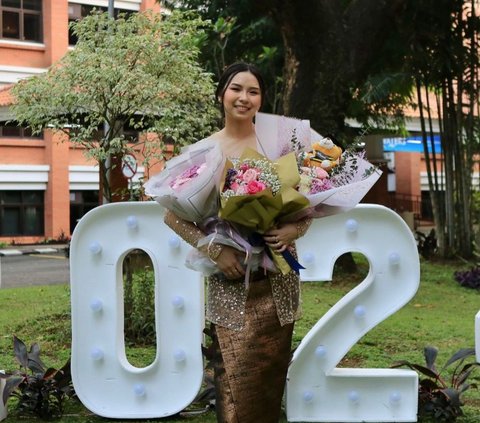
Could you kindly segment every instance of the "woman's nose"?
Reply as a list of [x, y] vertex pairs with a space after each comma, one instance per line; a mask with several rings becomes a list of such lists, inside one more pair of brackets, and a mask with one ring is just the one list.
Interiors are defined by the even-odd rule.
[[247, 101], [248, 97], [247, 92], [245, 91], [241, 91], [240, 94], [240, 100], [245, 101]]

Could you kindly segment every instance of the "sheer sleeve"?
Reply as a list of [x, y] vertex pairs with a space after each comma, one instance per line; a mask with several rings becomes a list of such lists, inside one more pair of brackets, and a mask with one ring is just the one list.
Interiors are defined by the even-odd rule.
[[214, 262], [219, 256], [222, 250], [222, 244], [210, 243], [201, 247], [197, 247], [198, 241], [206, 236], [206, 235], [197, 225], [192, 222], [187, 221], [179, 217], [171, 211], [167, 210], [163, 221], [178, 235], [188, 243], [205, 254]]
[[310, 226], [312, 222], [312, 218], [311, 217], [307, 217], [307, 218], [302, 219], [297, 222], [296, 223], [297, 235], [297, 239], [303, 236], [306, 232]]

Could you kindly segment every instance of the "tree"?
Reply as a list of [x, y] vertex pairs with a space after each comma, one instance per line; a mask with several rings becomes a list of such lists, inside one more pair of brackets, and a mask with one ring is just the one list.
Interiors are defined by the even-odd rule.
[[[85, 154], [99, 163], [101, 180], [108, 181], [107, 175], [112, 167], [108, 162], [108, 158], [121, 156], [135, 149], [142, 149], [145, 166], [155, 159], [163, 159], [166, 143], [173, 144], [177, 147], [194, 142], [213, 131], [218, 113], [214, 105], [214, 88], [211, 75], [203, 70], [198, 64], [199, 40], [207, 24], [191, 13], [174, 12], [166, 18], [154, 13], [136, 13], [129, 17], [121, 16], [116, 20], [109, 18], [107, 13], [94, 13], [74, 24], [73, 29], [78, 38], [78, 44], [46, 73], [20, 82], [12, 89], [15, 100], [13, 111], [18, 122], [30, 126], [35, 132], [50, 128], [68, 133], [71, 142], [85, 147]], [[121, 132], [126, 123], [145, 134], [142, 143], [132, 146]], [[109, 202], [113, 195], [108, 184], [104, 184], [104, 195]]]
[[264, 111], [275, 113], [280, 111], [283, 59], [283, 50], [281, 34], [273, 20], [269, 15], [259, 10], [259, 2], [254, 0], [238, 0], [234, 2], [227, 0], [165, 0], [161, 3], [171, 9], [190, 10], [200, 14], [203, 19], [212, 21], [214, 25], [205, 32], [201, 58], [204, 67], [218, 78], [226, 66], [238, 60], [254, 63], [261, 69], [267, 88]]
[[[479, 40], [480, 20], [475, 0], [436, 0], [424, 1], [419, 4], [413, 0], [408, 3], [408, 13], [410, 25], [406, 25], [409, 37], [407, 45], [411, 47], [406, 57], [406, 68], [415, 80], [419, 110], [421, 118], [424, 149], [427, 168], [430, 195], [441, 255], [445, 257], [457, 255], [470, 259], [473, 255], [474, 243], [472, 212], [472, 195], [473, 191], [472, 180], [476, 155], [480, 154], [479, 141], [479, 83], [478, 79], [480, 67]], [[437, 115], [440, 125], [442, 151], [441, 155], [429, 146], [433, 136], [432, 115]], [[432, 95], [437, 100], [431, 101]]]

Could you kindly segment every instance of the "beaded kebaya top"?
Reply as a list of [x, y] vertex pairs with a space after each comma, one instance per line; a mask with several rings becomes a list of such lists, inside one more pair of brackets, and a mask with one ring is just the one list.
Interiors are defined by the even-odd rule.
[[[248, 292], [243, 277], [238, 279], [227, 279], [221, 274], [216, 274], [208, 277], [206, 313], [207, 319], [213, 323], [235, 330], [242, 330], [244, 323], [245, 306]], [[299, 277], [293, 270], [286, 274], [268, 272], [265, 277], [269, 280], [279, 320], [282, 326], [298, 319], [301, 315], [300, 294], [300, 282]], [[207, 235], [195, 224], [180, 218], [168, 210], [165, 216], [165, 223], [189, 244], [196, 248], [198, 241]], [[304, 235], [311, 223], [311, 219], [303, 219], [296, 223], [299, 237]], [[221, 248], [221, 244], [214, 244], [208, 251], [201, 247], [202, 251], [210, 256], [217, 257]], [[291, 251], [296, 258], [296, 252], [294, 244]]]

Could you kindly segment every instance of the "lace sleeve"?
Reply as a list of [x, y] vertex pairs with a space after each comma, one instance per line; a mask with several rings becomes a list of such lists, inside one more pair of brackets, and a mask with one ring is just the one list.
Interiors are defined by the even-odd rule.
[[312, 222], [312, 218], [308, 217], [300, 220], [297, 222], [296, 223], [297, 235], [297, 239], [303, 236], [306, 232], [310, 226]]
[[197, 248], [198, 241], [206, 236], [206, 235], [198, 226], [193, 223], [180, 218], [171, 211], [167, 210], [163, 221], [179, 236], [191, 245], [204, 253], [213, 261], [217, 259], [222, 250], [222, 245], [220, 244], [213, 243]]

